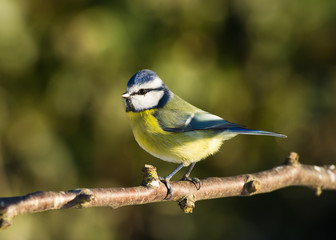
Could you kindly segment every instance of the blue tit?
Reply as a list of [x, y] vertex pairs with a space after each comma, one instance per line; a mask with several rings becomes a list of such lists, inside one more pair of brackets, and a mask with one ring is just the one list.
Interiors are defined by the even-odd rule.
[[166, 161], [177, 163], [180, 165], [166, 177], [160, 177], [160, 179], [166, 186], [168, 191], [166, 199], [172, 198], [173, 190], [169, 182], [173, 175], [177, 173], [181, 168], [189, 166], [188, 170], [181, 179], [193, 182], [198, 190], [202, 186], [199, 179], [190, 177], [190, 173], [197, 162], [217, 152], [224, 141], [230, 139], [239, 134], [258, 135], [263, 135], [283, 138], [287, 136], [281, 134], [264, 131], [248, 129], [241, 125], [229, 122], [215, 115], [211, 114], [196, 107], [185, 101], [170, 91], [157, 74], [150, 70], [141, 70], [132, 76], [127, 84], [127, 90], [122, 96], [134, 136], [139, 145], [149, 153], [156, 157]]

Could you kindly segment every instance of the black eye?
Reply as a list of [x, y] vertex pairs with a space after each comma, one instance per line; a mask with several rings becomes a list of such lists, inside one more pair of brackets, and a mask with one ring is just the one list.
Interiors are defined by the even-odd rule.
[[148, 92], [150, 91], [147, 89], [140, 89], [138, 92], [139, 95], [144, 95]]

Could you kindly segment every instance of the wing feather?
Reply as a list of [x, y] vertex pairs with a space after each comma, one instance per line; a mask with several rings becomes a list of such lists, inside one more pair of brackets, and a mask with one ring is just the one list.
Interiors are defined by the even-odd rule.
[[174, 132], [185, 132], [197, 130], [206, 130], [215, 129], [219, 130], [220, 129], [224, 130], [230, 128], [240, 128], [244, 126], [232, 123], [225, 120], [215, 115], [211, 114], [207, 112], [201, 111], [194, 113], [170, 109], [166, 110], [161, 109], [153, 114], [158, 121], [160, 125], [165, 131]]

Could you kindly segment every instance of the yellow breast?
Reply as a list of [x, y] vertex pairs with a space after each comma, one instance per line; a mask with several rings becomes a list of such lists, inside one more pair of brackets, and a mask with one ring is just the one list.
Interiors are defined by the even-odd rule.
[[202, 130], [177, 133], [164, 131], [160, 126], [156, 118], [152, 115], [155, 109], [147, 110], [141, 112], [128, 112], [127, 114], [130, 120], [134, 136], [139, 145], [145, 150], [151, 154], [163, 160], [178, 163], [182, 163], [187, 167], [191, 162], [195, 162], [205, 158], [210, 155], [218, 151], [224, 139], [223, 139], [222, 135], [217, 132], [209, 130], [206, 131]]

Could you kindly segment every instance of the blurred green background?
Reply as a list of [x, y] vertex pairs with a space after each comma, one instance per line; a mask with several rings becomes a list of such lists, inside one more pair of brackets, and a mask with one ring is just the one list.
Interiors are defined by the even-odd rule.
[[[260, 171], [281, 164], [290, 151], [297, 151], [303, 163], [320, 165], [335, 164], [336, 106], [336, 0], [311, 1], [278, 1], [256, 0], [222, 1], [218, 0], [200, 1], [183, 0], [97, 1], [90, 0], [56, 1], [32, 0], [0, 0], [0, 197], [20, 195], [39, 190], [65, 190], [83, 187], [124, 187], [138, 185], [142, 181], [141, 169], [145, 163], [156, 165], [160, 175], [165, 177], [176, 165], [157, 160], [142, 150], [134, 140], [125, 114], [121, 96], [129, 79], [136, 71], [146, 68], [154, 70], [177, 95], [207, 111], [252, 128], [273, 131], [288, 135], [287, 139], [253, 136], [239, 136], [224, 144], [219, 153], [196, 165], [193, 175], [202, 178], [213, 176], [229, 176]], [[176, 203], [161, 203], [112, 209], [93, 209], [56, 211], [16, 217], [12, 227], [0, 233], [0, 239], [249, 239], [333, 239], [336, 225], [336, 193], [328, 191], [316, 198], [313, 190], [304, 188], [288, 188], [273, 193], [244, 198], [229, 198], [197, 202], [192, 215], [183, 214]]]

